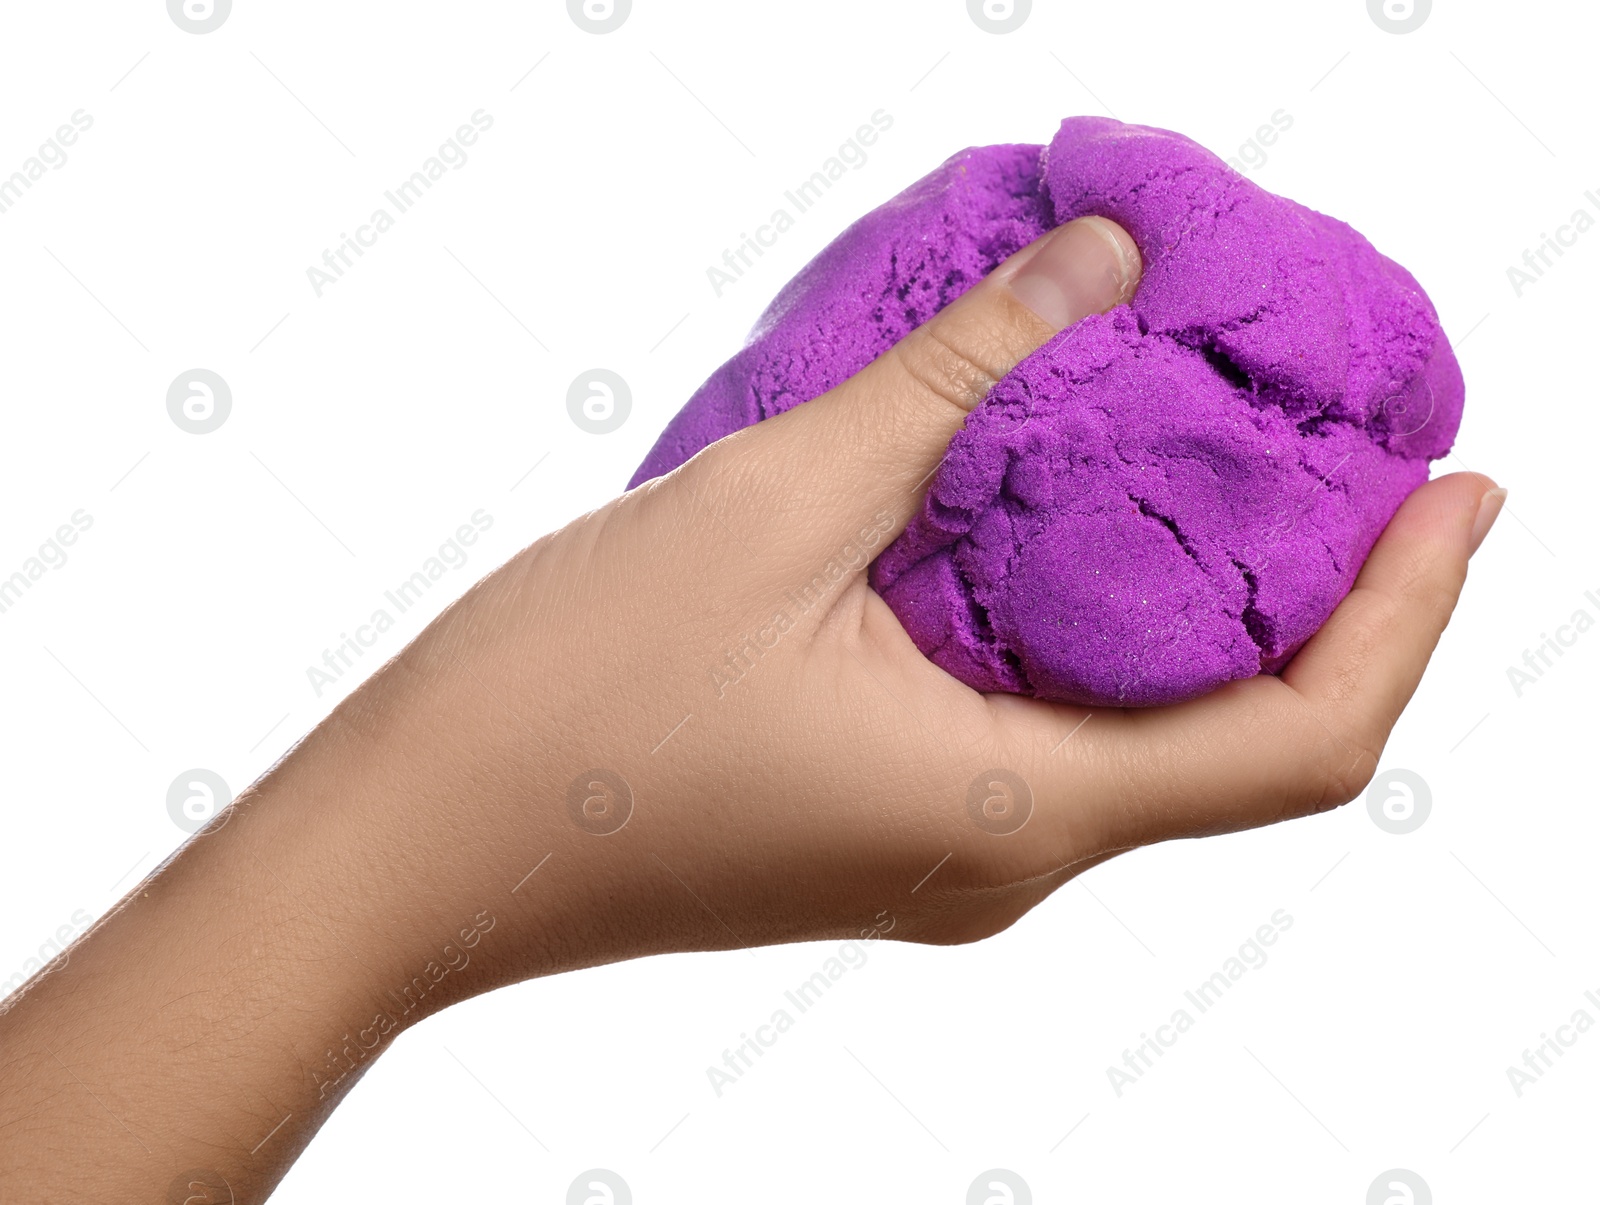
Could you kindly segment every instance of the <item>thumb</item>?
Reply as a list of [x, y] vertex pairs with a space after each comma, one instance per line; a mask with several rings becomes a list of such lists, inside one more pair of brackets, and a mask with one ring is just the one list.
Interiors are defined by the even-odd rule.
[[783, 517], [786, 550], [804, 561], [834, 551], [839, 540], [892, 515], [895, 534], [910, 516], [918, 493], [967, 415], [1002, 376], [1061, 329], [1131, 298], [1143, 265], [1133, 238], [1111, 220], [1091, 215], [1066, 223], [1017, 252], [971, 289], [854, 376], [811, 401], [728, 437], [701, 455], [708, 475], [735, 480], [739, 510], [754, 514]]

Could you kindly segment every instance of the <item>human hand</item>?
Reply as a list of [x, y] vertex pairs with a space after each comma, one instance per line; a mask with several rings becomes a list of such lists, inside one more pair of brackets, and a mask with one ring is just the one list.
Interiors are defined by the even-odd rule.
[[1467, 564], [1504, 496], [1484, 478], [1462, 473], [1423, 485], [1396, 514], [1346, 601], [1280, 677], [1254, 677], [1182, 706], [1142, 711], [1094, 711], [972, 691], [924, 658], [865, 580], [869, 561], [902, 528], [953, 432], [994, 381], [1061, 327], [1128, 297], [1137, 282], [1137, 251], [1110, 222], [1083, 218], [1027, 247], [897, 347], [832, 392], [717, 443], [680, 468], [538, 541], [472, 589], [0, 1013], [0, 1174], [13, 1191], [154, 1200], [184, 1168], [215, 1167], [237, 1193], [265, 1194], [395, 1032], [458, 999], [533, 976], [646, 954], [871, 933], [927, 943], [974, 940], [1002, 929], [1084, 868], [1143, 843], [1253, 826], [1338, 805], [1362, 789], [1452, 610]]
[[440, 709], [449, 727], [408, 737], [415, 799], [451, 797], [449, 828], [472, 852], [446, 875], [466, 894], [516, 879], [549, 852], [535, 889], [543, 958], [506, 961], [487, 982], [638, 954], [856, 935], [888, 913], [897, 938], [933, 942], [969, 941], [999, 931], [1086, 867], [1138, 844], [1254, 826], [1343, 804], [1364, 788], [1395, 718], [1412, 693], [1460, 591], [1469, 554], [1499, 505], [1489, 480], [1465, 473], [1425, 485], [1397, 515], [1348, 599], [1282, 676], [1240, 681], [1184, 706], [1132, 711], [1089, 710], [972, 691], [923, 658], [866, 579], [867, 564], [901, 529], [949, 438], [992, 383], [1062, 327], [1129, 298], [1138, 280], [1139, 252], [1112, 222], [1090, 217], [1041, 238], [867, 369], [821, 398], [724, 439], [683, 466], [539, 542], [481, 587], [402, 655], [404, 674], [372, 691], [405, 714]]

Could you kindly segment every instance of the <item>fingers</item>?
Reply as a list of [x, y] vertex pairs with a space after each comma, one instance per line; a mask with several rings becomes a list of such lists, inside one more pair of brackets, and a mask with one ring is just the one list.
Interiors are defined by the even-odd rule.
[[[1345, 773], [1361, 776], [1356, 791], [1370, 778], [1389, 733], [1415, 689], [1458, 600], [1466, 576], [1468, 559], [1497, 514], [1504, 495], [1487, 476], [1460, 472], [1423, 485], [1406, 500], [1370, 554], [1350, 594], [1283, 673], [1283, 680], [1335, 730], [1348, 734], [1359, 761]], [[1480, 513], [1486, 517], [1485, 527], [1477, 529]]]
[[[1349, 594], [1278, 679], [1265, 675], [1235, 683], [1184, 705], [1150, 710], [1101, 712], [1055, 754], [1034, 757], [1049, 797], [1069, 800], [1089, 813], [1078, 821], [1080, 836], [1112, 848], [1252, 827], [1331, 808], [1354, 798], [1370, 780], [1390, 731], [1416, 687], [1458, 599], [1470, 557], [1497, 515], [1504, 494], [1488, 478], [1463, 472], [1424, 484], [1402, 505], [1375, 546]], [[1084, 708], [1037, 709], [1021, 724], [1032, 749], [1050, 749], [1083, 722]], [[1085, 802], [1086, 781], [1100, 793]]]
[[1108, 219], [1086, 216], [1056, 229], [1021, 251], [866, 368], [827, 394], [740, 432], [703, 453], [693, 477], [749, 514], [784, 517], [783, 544], [808, 561], [828, 554], [865, 527], [884, 528], [884, 515], [891, 517], [886, 539], [897, 533], [910, 514], [918, 492], [966, 416], [999, 378], [1061, 329], [1129, 299], [1137, 282], [1142, 261], [1130, 236]]

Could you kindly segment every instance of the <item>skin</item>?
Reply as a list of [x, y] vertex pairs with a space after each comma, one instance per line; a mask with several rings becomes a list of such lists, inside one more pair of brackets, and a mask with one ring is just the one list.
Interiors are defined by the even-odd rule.
[[[887, 913], [896, 939], [956, 944], [998, 933], [1087, 867], [1141, 844], [1247, 828], [1333, 808], [1361, 792], [1455, 605], [1472, 555], [1505, 496], [1486, 477], [1460, 473], [1425, 484], [1399, 509], [1345, 602], [1282, 675], [1236, 682], [1192, 703], [1148, 711], [1096, 711], [973, 692], [924, 659], [864, 578], [870, 559], [901, 530], [950, 437], [992, 382], [1062, 326], [1130, 297], [1140, 268], [1131, 240], [1110, 222], [1088, 217], [1046, 235], [861, 373], [825, 396], [713, 445], [687, 464], [538, 541], [479, 583], [0, 1011], [0, 1178], [16, 1201], [229, 1200], [180, 1175], [201, 1168], [225, 1178], [236, 1201], [263, 1200], [351, 1086], [404, 1028], [458, 1000], [517, 981], [648, 954], [857, 936]], [[998, 770], [1020, 777], [1023, 789], [994, 787]], [[810, 606], [796, 601], [821, 576]]]

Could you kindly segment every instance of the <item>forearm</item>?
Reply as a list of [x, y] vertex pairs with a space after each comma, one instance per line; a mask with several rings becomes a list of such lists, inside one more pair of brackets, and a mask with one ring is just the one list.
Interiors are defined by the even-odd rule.
[[178, 1174], [201, 1168], [225, 1178], [238, 1201], [263, 1199], [359, 1077], [408, 1026], [460, 999], [531, 977], [684, 946], [733, 944], [735, 937], [718, 925], [706, 936], [705, 904], [670, 871], [696, 839], [661, 810], [612, 838], [574, 821], [567, 796], [574, 777], [596, 764], [619, 764], [656, 799], [668, 794], [671, 772], [634, 766], [652, 758], [648, 745], [629, 739], [619, 750], [610, 723], [626, 702], [590, 686], [589, 655], [574, 647], [572, 625], [539, 613], [588, 552], [581, 532], [552, 566], [541, 543], [521, 554], [440, 617], [396, 659], [358, 689], [277, 766], [137, 888], [0, 1012], [0, 1182], [20, 1199], [161, 1200]]
[[0, 1018], [0, 1178], [7, 1200], [163, 1200], [175, 1177], [192, 1169], [211, 1169], [225, 1178], [240, 1201], [263, 1199], [341, 1098], [406, 1026], [481, 987], [510, 897], [465, 901], [431, 873], [413, 820], [427, 804], [402, 784], [415, 774], [387, 742], [407, 740], [410, 718], [383, 697], [396, 685], [379, 677], [149, 879], [12, 1001]]

